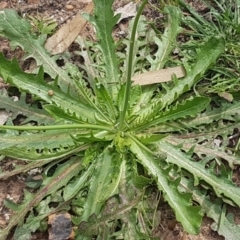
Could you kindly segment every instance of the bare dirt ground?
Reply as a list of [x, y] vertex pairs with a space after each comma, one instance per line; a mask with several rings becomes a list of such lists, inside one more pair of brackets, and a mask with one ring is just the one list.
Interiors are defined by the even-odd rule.
[[[9, 8], [16, 9], [20, 15], [51, 17], [56, 20], [59, 28], [71, 19], [92, 0], [71, 0], [67, 1], [57, 0], [0, 0], [0, 9]], [[200, 234], [196, 236], [190, 235], [183, 231], [182, 227], [176, 220], [172, 211], [168, 206], [169, 205], [163, 203], [160, 207], [162, 215], [161, 224], [158, 230], [159, 239], [166, 240], [223, 240], [224, 238], [211, 229], [212, 219], [204, 218], [200, 233]], [[21, 202], [24, 189], [26, 188], [24, 175], [20, 175], [18, 176], [14, 176], [6, 180], [0, 182], [0, 227], [5, 227], [12, 214], [3, 204], [3, 199], [10, 199], [17, 203]], [[4, 55], [11, 59], [14, 55], [18, 60], [23, 56], [23, 52], [19, 49], [14, 51], [10, 49], [8, 41], [0, 37], [0, 51], [4, 53]], [[0, 161], [0, 165], [4, 171], [11, 171], [18, 160], [10, 159], [5, 159]], [[44, 240], [49, 239], [48, 233], [42, 233], [38, 232], [32, 235], [32, 239]], [[194, 6], [200, 11], [204, 10], [204, 7], [197, 1], [191, 1], [187, 1]], [[120, 0], [115, 2], [115, 9], [123, 6], [130, 1], [124, 0]], [[92, 35], [91, 31], [88, 32], [88, 28], [86, 28], [86, 34]], [[236, 176], [236, 181], [240, 182], [240, 176]], [[2, 83], [0, 82], [0, 87], [7, 87]], [[12, 236], [8, 236], [8, 240], [12, 239]], [[151, 17], [151, 12], [148, 11], [149, 16]], [[240, 217], [237, 218], [238, 222], [240, 222]], [[240, 210], [233, 209], [233, 211], [238, 211]], [[154, 12], [152, 16], [154, 19]]]

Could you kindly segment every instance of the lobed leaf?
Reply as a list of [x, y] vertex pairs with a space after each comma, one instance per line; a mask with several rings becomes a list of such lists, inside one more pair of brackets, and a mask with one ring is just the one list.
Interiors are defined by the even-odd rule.
[[[234, 169], [234, 165], [240, 165], [240, 158], [239, 156], [235, 156], [231, 154], [226, 153], [226, 151], [225, 150], [220, 148], [216, 149], [216, 147], [214, 150], [214, 146], [211, 142], [206, 146], [202, 145], [204, 144], [199, 144], [195, 142], [188, 139], [189, 140], [184, 140], [184, 136], [182, 136], [182, 139], [175, 136], [170, 137], [170, 135], [167, 140], [170, 143], [178, 147], [180, 144], [185, 151], [189, 151], [192, 148], [194, 148], [194, 152], [195, 152], [200, 155], [201, 154], [208, 156], [212, 156], [214, 158], [216, 157], [220, 159], [223, 159], [228, 162], [229, 166]], [[198, 138], [197, 135], [196, 135], [191, 137], [195, 139]], [[208, 139], [207, 135], [205, 138]], [[201, 141], [200, 139], [199, 142]]]
[[147, 56], [147, 59], [151, 65], [150, 70], [158, 70], [163, 68], [168, 59], [170, 54], [174, 47], [176, 43], [177, 36], [181, 30], [180, 26], [182, 17], [182, 13], [178, 7], [173, 6], [169, 5], [164, 8], [164, 12], [166, 13], [168, 18], [167, 22], [167, 26], [166, 26], [163, 34], [161, 37], [161, 41], [159, 37], [155, 36], [153, 38], [154, 41], [158, 48], [158, 49], [154, 54], [150, 55]]
[[[115, 211], [113, 210], [108, 214], [103, 214], [103, 216], [97, 219], [95, 215], [93, 215], [89, 218], [88, 222], [81, 222], [81, 224], [79, 226], [79, 231], [81, 235], [78, 239], [82, 239], [86, 240], [90, 238], [88, 237], [82, 237], [85, 236], [90, 236], [98, 234], [99, 237], [99, 229], [106, 226], [105, 225], [109, 222], [118, 218], [119, 216], [119, 218], [125, 214], [129, 211], [133, 209], [137, 205], [140, 200], [140, 199], [142, 196], [140, 195], [127, 204], [125, 204], [116, 209]], [[112, 236], [117, 236], [118, 234], [117, 232], [116, 234], [112, 234]], [[106, 230], [108, 231], [109, 227], [108, 225]]]
[[42, 185], [41, 189], [35, 194], [30, 194], [29, 192], [25, 191], [25, 197], [23, 202], [16, 208], [17, 214], [14, 215], [11, 219], [8, 225], [8, 226], [1, 230], [1, 239], [5, 239], [9, 233], [12, 228], [16, 225], [23, 223], [24, 219], [26, 215], [34, 206], [38, 205], [43, 198], [48, 195], [55, 193], [58, 189], [63, 187], [68, 183], [70, 179], [78, 173], [81, 167], [81, 162], [76, 158], [72, 158], [72, 159], [64, 163], [59, 165], [54, 174], [52, 177], [46, 177], [43, 182]]
[[[162, 69], [165, 65], [165, 64], [168, 59], [170, 53], [174, 47], [176, 40], [176, 38], [180, 30], [181, 12], [180, 14], [179, 9], [173, 6], [167, 6], [164, 10], [168, 16], [168, 22], [163, 34], [160, 39], [153, 31], [147, 31], [147, 27], [146, 24], [144, 26], [144, 18], [142, 19], [140, 18], [139, 28], [142, 30], [139, 34], [144, 33], [143, 36], [145, 36], [147, 32], [146, 43], [143, 42], [136, 39], [135, 43], [134, 60], [133, 65], [135, 73], [138, 67], [140, 72], [144, 71], [145, 68], [148, 68], [148, 66], [145, 67], [143, 60], [147, 59], [150, 64], [150, 71]], [[136, 103], [132, 110], [132, 112], [142, 116], [139, 116], [140, 122], [147, 116], [152, 114], [153, 107], [151, 106], [148, 108], [149, 103], [153, 97], [153, 93], [156, 87], [154, 86], [147, 86], [142, 89], [142, 93], [139, 97], [139, 99]], [[146, 45], [152, 44], [157, 44], [157, 50], [153, 57], [152, 50], [150, 48], [148, 53], [144, 52], [148, 49]], [[139, 55], [140, 53], [140, 57], [138, 59], [135, 55]], [[139, 66], [139, 62], [142, 63]], [[144, 111], [144, 114], [140, 113]], [[153, 112], [156, 114], [157, 111]]]
[[109, 148], [105, 148], [103, 152], [94, 160], [95, 164], [95, 168], [94, 173], [91, 177], [90, 185], [86, 202], [84, 207], [84, 211], [82, 217], [82, 221], [87, 221], [89, 217], [93, 214], [98, 215], [104, 202], [115, 193], [116, 190], [119, 183], [119, 177], [121, 174], [121, 162], [119, 158], [116, 153], [112, 152]]
[[37, 147], [32, 148], [30, 149], [27, 147], [20, 147], [16, 148], [16, 146], [11, 147], [3, 149], [0, 151], [2, 155], [10, 157], [20, 159], [18, 160], [31, 161], [41, 161], [46, 160], [46, 163], [51, 160], [64, 159], [73, 155], [88, 148], [88, 144], [84, 144], [80, 145], [75, 145], [67, 147], [63, 147], [59, 146], [59, 147], [55, 149], [51, 149], [45, 148], [40, 151], [39, 151]]
[[226, 239], [226, 240], [237, 239], [239, 235], [240, 230], [240, 226], [234, 223], [234, 220], [230, 214], [228, 214], [223, 216], [223, 220], [221, 223], [222, 214], [225, 214], [221, 211], [223, 211], [223, 205], [222, 201], [217, 201], [213, 202], [208, 195], [207, 197], [205, 192], [200, 192], [202, 191], [196, 189], [191, 180], [190, 180], [186, 178], [182, 178], [180, 184], [180, 188], [185, 191], [193, 193], [193, 199], [201, 205], [202, 209], [202, 210], [209, 218], [213, 219], [215, 224], [212, 224], [212, 229], [216, 231]]
[[210, 169], [206, 169], [205, 166], [204, 161], [203, 163], [199, 162], [192, 162], [189, 158], [188, 156], [181, 152], [181, 150], [174, 146], [168, 143], [163, 141], [159, 141], [157, 145], [159, 154], [163, 153], [167, 157], [166, 161], [170, 163], [175, 164], [181, 168], [185, 169], [189, 172], [196, 178], [204, 180], [207, 183], [211, 185], [218, 197], [225, 196], [229, 198], [239, 206], [240, 206], [240, 192], [239, 187], [236, 186], [233, 182], [228, 179], [224, 177], [218, 176]]
[[183, 120], [182, 123], [186, 125], [186, 128], [192, 128], [197, 127], [201, 125], [213, 123], [215, 121], [217, 121], [221, 119], [224, 120], [235, 121], [238, 114], [239, 117], [240, 115], [240, 102], [235, 101], [231, 103], [227, 103], [223, 101], [220, 104], [220, 106], [214, 107], [212, 106], [207, 108], [205, 112], [201, 113], [194, 119], [191, 119], [193, 120], [187, 122]]
[[217, 59], [224, 49], [224, 40], [215, 38], [212, 37], [206, 42], [204, 46], [201, 46], [197, 55], [197, 61], [193, 64], [191, 68], [187, 69], [186, 77], [180, 80], [176, 80], [173, 87], [167, 88], [165, 93], [158, 95], [152, 99], [150, 103], [139, 113], [139, 119], [142, 119], [143, 122], [145, 118], [149, 119], [150, 116], [154, 116], [160, 111], [171, 104], [178, 99], [180, 95], [190, 90], [196, 82], [198, 82], [203, 76], [206, 71]]
[[[80, 99], [76, 99], [68, 94], [62, 92], [58, 87], [49, 85], [44, 81], [43, 76], [43, 71], [41, 68], [38, 75], [24, 73], [19, 67], [17, 62], [15, 60], [11, 61], [6, 60], [2, 54], [0, 54], [0, 60], [1, 64], [0, 69], [0, 76], [2, 76], [5, 81], [17, 87], [22, 91], [29, 92], [34, 95], [50, 104], [54, 103], [57, 107], [61, 109], [65, 112], [69, 114], [76, 114], [78, 118], [83, 119], [88, 119], [90, 121], [95, 122], [94, 117], [94, 113], [89, 106], [82, 103]], [[49, 94], [49, 91], [52, 91], [53, 94]]]
[[114, 102], [111, 96], [105, 87], [105, 86], [99, 83], [95, 90], [95, 93], [102, 110], [101, 114], [99, 111], [98, 115], [101, 115], [101, 118], [105, 119], [105, 123], [107, 119], [108, 125], [109, 123], [113, 123], [116, 121], [116, 117], [117, 113], [116, 108], [114, 105]]
[[0, 180], [4, 180], [12, 176], [22, 173], [26, 173], [32, 169], [41, 167], [47, 164], [53, 160], [51, 159], [49, 160], [42, 160], [30, 162], [28, 164], [21, 166], [15, 166], [14, 170], [8, 171], [0, 172]]
[[145, 147], [143, 147], [135, 142], [136, 141], [131, 141], [131, 145], [130, 147], [131, 151], [135, 154], [141, 164], [148, 170], [149, 174], [153, 176], [157, 183], [159, 189], [163, 191], [163, 195], [165, 200], [167, 200], [169, 204], [173, 209], [176, 215], [176, 219], [181, 222], [185, 230], [192, 234], [198, 234], [200, 226], [202, 217], [200, 213], [200, 207], [192, 206], [191, 201], [191, 194], [181, 194], [178, 190], [179, 179], [173, 182], [168, 180], [169, 172], [170, 169], [164, 170], [161, 166], [161, 162], [160, 164], [161, 159], [154, 157], [154, 155], [149, 152], [150, 150], [147, 151]]
[[[71, 135], [71, 131], [65, 129], [63, 130], [55, 130], [35, 133], [35, 134], [27, 132], [22, 132], [21, 134], [17, 135], [7, 134], [9, 133], [3, 134], [0, 131], [0, 139], [4, 139], [4, 141], [0, 141], [0, 151], [15, 147], [20, 148], [32, 149], [34, 148], [39, 150], [40, 152], [42, 149], [46, 149], [48, 148], [49, 150], [54, 149], [61, 147], [63, 148], [66, 147], [74, 146], [75, 144], [69, 134], [70, 133]], [[77, 132], [75, 131], [77, 130], [72, 130], [72, 134]]]
[[[113, 0], [101, 0], [103, 1], [94, 0], [94, 6], [95, 4], [94, 12], [94, 16], [89, 16], [90, 22], [96, 27], [97, 31], [97, 35], [99, 42], [99, 46], [103, 54], [104, 63], [104, 67], [106, 74], [105, 78], [101, 79], [102, 83], [107, 87], [106, 84], [111, 82], [118, 83], [119, 79], [118, 63], [115, 52], [115, 44], [112, 37], [112, 31], [114, 27], [117, 23], [119, 16], [114, 16], [112, 8]], [[116, 84], [113, 85], [109, 84], [108, 87], [110, 89], [116, 94]]]
[[46, 39], [46, 35], [42, 35], [38, 38], [30, 33], [31, 29], [31, 25], [26, 19], [20, 18], [15, 10], [9, 9], [5, 9], [0, 11], [0, 35], [5, 37], [11, 40], [11, 46], [15, 47], [20, 46], [28, 55], [24, 58], [33, 58], [36, 60], [37, 66], [44, 66], [45, 72], [49, 74], [53, 79], [58, 76], [59, 81], [59, 85], [62, 91], [66, 92], [70, 88], [73, 94], [75, 91], [71, 86], [71, 80], [68, 75], [66, 71], [57, 66], [55, 59], [51, 58], [48, 53], [44, 47], [44, 43]]
[[19, 115], [23, 115], [27, 118], [21, 123], [23, 124], [32, 121], [36, 121], [40, 125], [44, 123], [45, 124], [52, 124], [54, 123], [54, 119], [45, 111], [43, 109], [39, 109], [36, 105], [32, 104], [27, 104], [26, 101], [26, 94], [22, 93], [18, 101], [14, 101], [14, 99], [8, 96], [7, 92], [5, 89], [1, 89], [0, 92], [0, 105], [2, 108], [3, 106], [6, 111], [11, 112], [11, 118], [14, 119]]
[[49, 216], [54, 213], [59, 212], [69, 211], [70, 207], [65, 203], [59, 203], [59, 206], [55, 208], [51, 208], [47, 205], [49, 204], [53, 197], [47, 197], [47, 198], [41, 201], [40, 205], [44, 206], [44, 212], [43, 209], [40, 213], [38, 210], [38, 216], [36, 213], [36, 209], [34, 209], [35, 211], [32, 210], [26, 219], [26, 220], [23, 225], [17, 226], [17, 227], [14, 233], [13, 240], [27, 240], [32, 238], [31, 233], [35, 232], [39, 229], [41, 229], [42, 222]]
[[201, 79], [209, 67], [214, 63], [215, 63], [219, 56], [224, 50], [225, 44], [223, 39], [214, 38], [212, 37], [202, 46], [201, 46], [197, 55], [196, 63], [189, 69], [186, 69], [187, 73], [186, 77], [180, 81], [179, 80], [177, 85], [169, 92], [164, 96], [163, 97], [162, 101], [164, 105], [168, 103], [168, 105], [177, 99], [181, 93], [182, 94], [191, 89], [192, 86]]
[[[74, 72], [76, 73], [70, 73], [73, 75], [74, 83], [78, 92], [80, 100], [83, 102], [91, 108], [95, 109], [95, 114], [97, 114], [101, 116], [105, 121], [106, 122], [111, 122], [111, 119], [109, 119], [108, 114], [111, 113], [111, 117], [114, 118], [115, 116], [115, 112], [111, 110], [113, 109], [113, 104], [112, 100], [104, 86], [99, 83], [98, 84], [96, 80], [96, 86], [94, 86], [94, 89], [90, 89], [87, 85], [87, 84], [81, 77], [79, 72]], [[108, 101], [104, 102], [103, 99]], [[107, 105], [107, 110], [106, 108]]]
[[88, 180], [90, 179], [92, 174], [93, 174], [94, 167], [95, 167], [93, 163], [91, 166], [84, 171], [81, 175], [77, 175], [75, 179], [66, 186], [63, 191], [63, 195], [64, 201], [67, 201], [75, 197], [78, 192], [82, 189], [88, 184]]
[[137, 127], [137, 130], [144, 129], [151, 127], [155, 125], [159, 125], [162, 123], [169, 121], [169, 122], [177, 120], [181, 120], [185, 118], [192, 117], [196, 115], [200, 112], [204, 110], [208, 106], [210, 102], [210, 98], [204, 97], [195, 97], [186, 100], [180, 103], [178, 102], [174, 105], [168, 109], [157, 114], [155, 118], [150, 121], [150, 120], [151, 119], [145, 119], [144, 123], [146, 120], [149, 120], [148, 122], [143, 125], [141, 123], [142, 119], [136, 119], [136, 122], [139, 121], [141, 126]]

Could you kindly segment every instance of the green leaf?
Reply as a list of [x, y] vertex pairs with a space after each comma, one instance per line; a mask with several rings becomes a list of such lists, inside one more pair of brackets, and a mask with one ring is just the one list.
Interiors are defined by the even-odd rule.
[[111, 96], [105, 87], [105, 86], [99, 83], [99, 84], [96, 88], [95, 93], [97, 97], [99, 103], [104, 111], [104, 112], [101, 113], [102, 116], [107, 115], [111, 118], [108, 119], [108, 122], [115, 122], [116, 115], [116, 111], [113, 100]]
[[56, 122], [62, 122], [64, 119], [64, 122], [69, 123], [77, 123], [82, 124], [80, 123], [85, 123], [85, 122], [79, 115], [74, 112], [71, 113], [62, 109], [57, 106], [53, 104], [45, 104], [47, 105], [43, 105], [43, 107], [50, 115], [56, 119]]
[[193, 87], [195, 83], [199, 81], [203, 76], [206, 71], [210, 66], [212, 64], [216, 61], [219, 56], [224, 50], [224, 40], [215, 38], [211, 38], [202, 46], [201, 46], [198, 52], [196, 62], [187, 71], [186, 77], [180, 80], [175, 80], [173, 87], [166, 87], [166, 92], [160, 94], [153, 98], [149, 104], [139, 112], [138, 120], [136, 119], [137, 124], [148, 122], [162, 110], [170, 105], [179, 98], [179, 96], [188, 91]]
[[182, 178], [180, 184], [181, 189], [188, 192], [192, 192], [194, 201], [198, 202], [201, 206], [202, 207], [202, 211], [210, 218], [214, 220], [214, 224], [212, 224], [212, 228], [216, 231], [221, 235], [225, 237], [225, 239], [229, 240], [234, 239], [238, 239], [239, 234], [240, 230], [240, 226], [234, 223], [233, 215], [232, 217], [229, 213], [225, 216], [223, 216], [223, 220], [222, 224], [220, 221], [222, 214], [222, 201], [213, 201], [201, 191], [196, 189], [192, 181], [188, 179], [184, 178]]
[[217, 196], [222, 197], [220, 196], [225, 196], [229, 198], [239, 206], [240, 206], [240, 192], [239, 187], [238, 187], [231, 181], [225, 177], [217, 176], [216, 175], [211, 169], [206, 169], [204, 163], [191, 161], [188, 156], [181, 152], [181, 150], [174, 146], [164, 141], [160, 141], [157, 145], [159, 153], [160, 155], [161, 153], [167, 156], [167, 160], [165, 161], [175, 164], [181, 168], [182, 168], [188, 171], [196, 178], [204, 180], [207, 183], [211, 185], [217, 195]]
[[147, 176], [141, 175], [138, 173], [137, 164], [137, 163], [134, 163], [133, 170], [131, 174], [133, 175], [132, 178], [133, 183], [137, 188], [142, 189], [148, 185], [152, 184], [152, 179], [150, 178], [145, 177]]
[[43, 180], [39, 179], [36, 180], [31, 177], [29, 177], [28, 179], [27, 177], [26, 186], [30, 188], [35, 189], [39, 188], [42, 183], [42, 181]]
[[223, 120], [236, 121], [237, 115], [240, 115], [240, 102], [235, 101], [232, 103], [228, 103], [221, 101], [220, 106], [217, 106], [216, 108], [212, 106], [211, 107], [209, 106], [204, 113], [199, 114], [196, 118], [191, 120], [192, 121], [184, 121], [183, 119], [182, 124], [183, 124], [187, 127], [185, 128], [191, 128], [206, 124], [210, 124], [221, 119]]
[[176, 215], [176, 219], [181, 222], [185, 230], [192, 234], [198, 234], [200, 226], [202, 217], [200, 213], [200, 207], [192, 206], [191, 201], [191, 194], [183, 194], [178, 191], [179, 179], [175, 181], [168, 181], [169, 175], [169, 169], [163, 170], [160, 164], [161, 159], [154, 157], [154, 154], [152, 154], [145, 147], [140, 144], [136, 143], [135, 141], [131, 141], [131, 145], [130, 147], [131, 151], [135, 154], [141, 164], [148, 170], [149, 174], [153, 176], [157, 183], [159, 189], [163, 191], [163, 195], [165, 200], [167, 200], [169, 204], [173, 209]]
[[138, 134], [137, 137], [140, 142], [144, 144], [150, 144], [154, 142], [158, 141], [168, 136], [166, 134], [162, 134], [156, 133], [158, 134]]
[[165, 6], [164, 11], [167, 15], [168, 18], [167, 25], [162, 36], [161, 37], [161, 41], [159, 37], [155, 36], [153, 38], [154, 43], [157, 44], [158, 50], [153, 54], [147, 56], [147, 59], [151, 65], [150, 70], [157, 70], [162, 69], [165, 65], [165, 64], [168, 59], [170, 54], [176, 43], [176, 39], [181, 29], [180, 26], [182, 15], [180, 9], [174, 6]]
[[48, 164], [48, 163], [53, 160], [49, 159], [51, 160], [46, 160], [40, 161], [42, 160], [36, 161], [34, 161], [22, 166], [16, 166], [14, 170], [10, 171], [6, 171], [2, 172], [0, 170], [0, 180], [4, 180], [10, 177], [21, 173], [25, 173], [31, 170], [32, 169], [36, 168], [41, 167], [44, 165]]
[[9, 232], [15, 225], [22, 224], [25, 217], [28, 212], [29, 211], [35, 206], [39, 204], [42, 199], [48, 195], [53, 194], [59, 189], [63, 187], [68, 183], [71, 178], [78, 174], [79, 171], [81, 167], [81, 163], [78, 158], [73, 158], [62, 164], [59, 164], [52, 177], [45, 177], [45, 178], [39, 191], [35, 194], [30, 194], [29, 192], [25, 191], [24, 200], [18, 207], [17, 212], [11, 219], [7, 227], [2, 230], [1, 231], [1, 239], [5, 239]]
[[77, 193], [88, 183], [88, 179], [90, 178], [93, 173], [93, 172], [95, 165], [93, 164], [85, 170], [81, 175], [76, 176], [76, 179], [68, 184], [64, 189], [63, 191], [63, 195], [64, 201], [68, 201], [68, 200], [73, 198], [76, 194]]
[[16, 211], [20, 211], [22, 208], [23, 207], [9, 199], [5, 199], [4, 201], [4, 205], [8, 208], [16, 212]]
[[20, 46], [28, 55], [24, 58], [33, 58], [37, 61], [37, 66], [44, 66], [45, 72], [49, 74], [54, 80], [58, 75], [59, 85], [62, 91], [67, 92], [69, 87], [74, 93], [74, 89], [71, 89], [71, 80], [68, 75], [67, 72], [58, 67], [54, 59], [50, 57], [43, 45], [46, 39], [46, 35], [42, 35], [38, 38], [30, 33], [31, 31], [31, 25], [25, 18], [20, 18], [15, 10], [9, 9], [4, 9], [6, 10], [1, 10], [0, 15], [0, 35], [5, 37], [11, 40], [11, 46], [15, 47]]
[[[138, 34], [142, 39], [147, 34], [145, 44], [137, 39], [136, 38], [135, 44], [133, 64], [134, 72], [138, 71], [142, 72], [146, 68], [143, 64], [139, 66], [137, 62], [142, 62], [142, 58], [146, 58], [149, 62], [151, 71], [156, 70], [162, 69], [169, 57], [169, 55], [175, 46], [177, 36], [180, 31], [181, 13], [177, 7], [171, 6], [166, 6], [164, 10], [168, 17], [167, 27], [165, 29], [163, 34], [160, 38], [155, 32], [151, 31], [151, 32], [147, 31], [148, 26], [144, 25], [146, 19], [142, 18], [142, 15], [139, 22], [139, 30]], [[139, 97], [138, 101], [131, 112], [139, 115], [142, 110], [146, 108], [151, 100], [153, 95], [153, 91], [155, 90], [155, 86], [146, 86], [142, 89], [142, 93]], [[156, 53], [152, 54], [152, 50], [153, 49], [149, 48], [148, 52], [143, 52], [148, 50], [147, 45], [152, 44], [157, 44], [157, 49]], [[146, 117], [151, 113], [151, 109], [147, 109]], [[139, 119], [144, 119], [144, 117], [140, 115]], [[135, 56], [140, 54], [139, 59]], [[145, 32], [146, 34], [140, 34]]]
[[[46, 83], [43, 78], [43, 71], [41, 68], [37, 76], [33, 74], [29, 74], [25, 73], [20, 69], [16, 60], [10, 61], [6, 60], [2, 54], [0, 54], [0, 60], [1, 64], [0, 69], [0, 74], [6, 82], [8, 82], [17, 87], [22, 91], [28, 92], [51, 104], [53, 103], [65, 112], [71, 115], [76, 114], [78, 119], [87, 119], [90, 121], [95, 122], [94, 118], [94, 114], [91, 108], [87, 105], [81, 103], [80, 99], [76, 99], [68, 94], [62, 92], [58, 87], [52, 86]], [[53, 91], [53, 95], [49, 95], [49, 90]]]
[[162, 97], [161, 101], [164, 107], [165, 106], [169, 105], [174, 101], [182, 94], [191, 89], [192, 86], [202, 78], [209, 67], [214, 63], [215, 63], [219, 56], [224, 50], [225, 44], [223, 39], [220, 39], [212, 37], [202, 46], [200, 47], [195, 64], [190, 68], [185, 70], [187, 73], [185, 78], [179, 80], [175, 86], [163, 96]]
[[[176, 146], [182, 146], [182, 147], [185, 151], [189, 151], [189, 149], [194, 148], [194, 152], [198, 154], [202, 154], [207, 156], [211, 156], [214, 158], [216, 157], [220, 159], [223, 159], [228, 162], [229, 166], [233, 169], [235, 165], [239, 165], [240, 163], [240, 156], [236, 155], [228, 154], [226, 150], [223, 148], [217, 148], [217, 150], [214, 146], [214, 139], [215, 139], [217, 135], [223, 136], [225, 133], [228, 137], [231, 133], [232, 135], [232, 130], [237, 126], [240, 124], [238, 122], [238, 124], [234, 126], [234, 125], [229, 126], [228, 132], [226, 127], [223, 132], [220, 126], [218, 129], [213, 132], [206, 132], [192, 135], [192, 136], [188, 134], [187, 141], [186, 139], [186, 135], [182, 135], [178, 138], [174, 136], [168, 136], [168, 137], [167, 141], [172, 144]], [[206, 140], [207, 138], [208, 142], [207, 146], [203, 145], [202, 142]]]
[[37, 207], [32, 210], [26, 219], [23, 225], [19, 225], [16, 229], [14, 233], [14, 240], [23, 240], [32, 239], [31, 233], [35, 232], [40, 229], [41, 229], [42, 221], [45, 219], [52, 214], [62, 211], [61, 212], [69, 211], [70, 209], [68, 205], [64, 202], [60, 202], [57, 208], [51, 208], [48, 206], [52, 203], [50, 202], [55, 200], [50, 195], [43, 200], [41, 202]]
[[[39, 150], [46, 149], [53, 149], [61, 147], [67, 147], [74, 146], [75, 144], [70, 136], [71, 132], [71, 131], [64, 129], [66, 130], [54, 130], [40, 133], [40, 132], [34, 134], [32, 133], [24, 132], [18, 135], [6, 134], [1, 134], [0, 132], [0, 138], [4, 139], [4, 141], [0, 141], [0, 151], [5, 150], [12, 147], [16, 147], [21, 148], [25, 147], [29, 149], [33, 149], [34, 148]], [[72, 133], [76, 133], [76, 130], [73, 130]]]
[[8, 96], [7, 91], [3, 88], [4, 89], [0, 89], [0, 103], [1, 109], [3, 106], [5, 110], [12, 113], [10, 118], [14, 119], [20, 114], [25, 116], [27, 118], [21, 123], [23, 124], [30, 121], [37, 121], [39, 125], [44, 123], [45, 124], [52, 124], [54, 123], [54, 119], [45, 111], [36, 107], [34, 104], [27, 104], [26, 101], [26, 94], [22, 93], [18, 101], [14, 101], [14, 99]]
[[153, 124], [154, 124], [161, 122], [169, 121], [180, 120], [183, 118], [191, 117], [194, 116], [200, 112], [201, 112], [206, 109], [206, 108], [209, 104], [211, 99], [207, 97], [196, 97], [188, 99], [186, 101], [179, 103], [172, 107], [168, 110], [164, 112], [157, 117], [156, 116], [156, 121], [154, 118]]
[[115, 193], [116, 190], [119, 183], [121, 172], [121, 162], [119, 156], [108, 148], [107, 148], [94, 160], [95, 168], [94, 173], [91, 177], [90, 186], [86, 202], [84, 206], [84, 211], [82, 217], [82, 221], [87, 221], [89, 217], [93, 214], [98, 215], [104, 202]]
[[98, 142], [103, 142], [107, 141], [108, 142], [114, 138], [114, 134], [110, 135], [108, 131], [89, 131], [91, 132], [76, 134], [72, 134], [71, 137], [72, 137], [74, 141], [79, 142], [86, 142], [84, 143], [93, 142], [91, 143]]
[[[115, 112], [113, 110], [113, 103], [111, 98], [105, 88], [100, 83], [96, 83], [97, 86], [96, 86], [94, 90], [95, 94], [93, 94], [93, 90], [89, 88], [84, 80], [79, 77], [75, 76], [74, 78], [74, 82], [76, 86], [76, 88], [79, 94], [79, 98], [84, 102], [84, 104], [89, 106], [89, 108], [95, 109], [95, 115], [97, 114], [101, 116], [108, 124], [111, 123], [111, 119], [109, 119], [108, 115], [110, 112], [112, 118], [116, 117], [115, 116]], [[104, 100], [100, 98], [104, 98], [105, 102]], [[107, 110], [106, 108], [107, 105]]]
[[[90, 23], [93, 23], [96, 28], [97, 32], [97, 36], [99, 41], [99, 46], [102, 52], [105, 65], [104, 67], [106, 75], [105, 78], [101, 79], [102, 83], [107, 87], [106, 84], [111, 82], [118, 83], [119, 79], [118, 63], [115, 52], [115, 44], [112, 37], [112, 33], [113, 29], [117, 22], [120, 16], [119, 15], [115, 16], [112, 9], [113, 0], [101, 0], [103, 1], [94, 0], [94, 6], [95, 4], [94, 12], [94, 16], [89, 16]], [[116, 85], [109, 84], [108, 88], [113, 89], [116, 94]]]
[[[119, 218], [135, 207], [141, 199], [143, 195], [139, 195], [141, 196], [136, 197], [130, 202], [121, 206], [114, 211], [115, 210], [110, 211], [110, 214], [103, 214], [103, 216], [99, 218], [96, 218], [96, 215], [93, 214], [89, 219], [88, 222], [82, 221], [80, 225], [79, 224], [79, 229], [81, 236], [82, 237], [77, 239], [83, 239], [85, 240], [90, 238], [83, 238], [83, 236], [90, 236], [97, 235], [98, 231], [99, 233], [98, 229], [103, 226], [108, 222]], [[112, 234], [112, 236], [116, 236], [118, 234]]]
[[16, 146], [12, 147], [6, 148], [0, 151], [2, 155], [27, 161], [31, 160], [35, 160], [40, 161], [46, 160], [46, 163], [50, 161], [51, 160], [64, 159], [74, 154], [84, 150], [89, 147], [86, 143], [82, 145], [76, 146], [77, 145], [66, 147], [60, 147], [56, 149], [51, 149], [45, 148], [41, 151], [39, 151], [36, 146], [36, 148], [32, 148], [30, 149], [26, 147], [20, 147], [16, 148]]
[[200, 112], [201, 112], [206, 109], [206, 108], [209, 104], [211, 99], [206, 97], [195, 97], [185, 100], [184, 102], [178, 103], [170, 108], [169, 110], [163, 111], [151, 121], [137, 128], [136, 130], [140, 130], [141, 128], [145, 129], [148, 127], [155, 126], [168, 121], [182, 120], [182, 119], [195, 116]]

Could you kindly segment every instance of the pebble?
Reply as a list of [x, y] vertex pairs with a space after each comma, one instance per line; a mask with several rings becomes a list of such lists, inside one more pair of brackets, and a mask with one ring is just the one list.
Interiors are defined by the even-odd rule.
[[70, 11], [74, 9], [74, 6], [69, 4], [68, 4], [64, 7], [66, 7], [66, 9]]

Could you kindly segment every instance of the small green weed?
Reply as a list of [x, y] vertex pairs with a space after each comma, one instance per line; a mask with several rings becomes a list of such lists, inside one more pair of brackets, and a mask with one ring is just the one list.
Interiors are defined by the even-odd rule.
[[32, 27], [32, 32], [38, 34], [36, 35], [41, 35], [45, 34], [49, 35], [54, 33], [57, 27], [57, 23], [54, 19], [46, 17], [41, 16], [38, 13], [36, 17], [32, 16], [28, 16], [29, 21], [30, 20]]
[[183, 19], [183, 23], [187, 26], [188, 30], [184, 32], [190, 37], [190, 41], [187, 41], [182, 47], [189, 50], [196, 47], [194, 39], [197, 39], [198, 44], [206, 39], [206, 37], [219, 36], [225, 40], [225, 50], [219, 59], [217, 64], [212, 66], [211, 74], [207, 77], [209, 80], [209, 91], [217, 93], [222, 92], [234, 93], [238, 91], [240, 82], [240, 68], [239, 64], [240, 60], [240, 46], [239, 42], [240, 26], [240, 5], [239, 1], [232, 0], [228, 1], [224, 0], [219, 1], [215, 0], [210, 2], [202, 0], [206, 7], [206, 12], [201, 15], [198, 12], [182, 1], [180, 1], [185, 10], [189, 13]]

